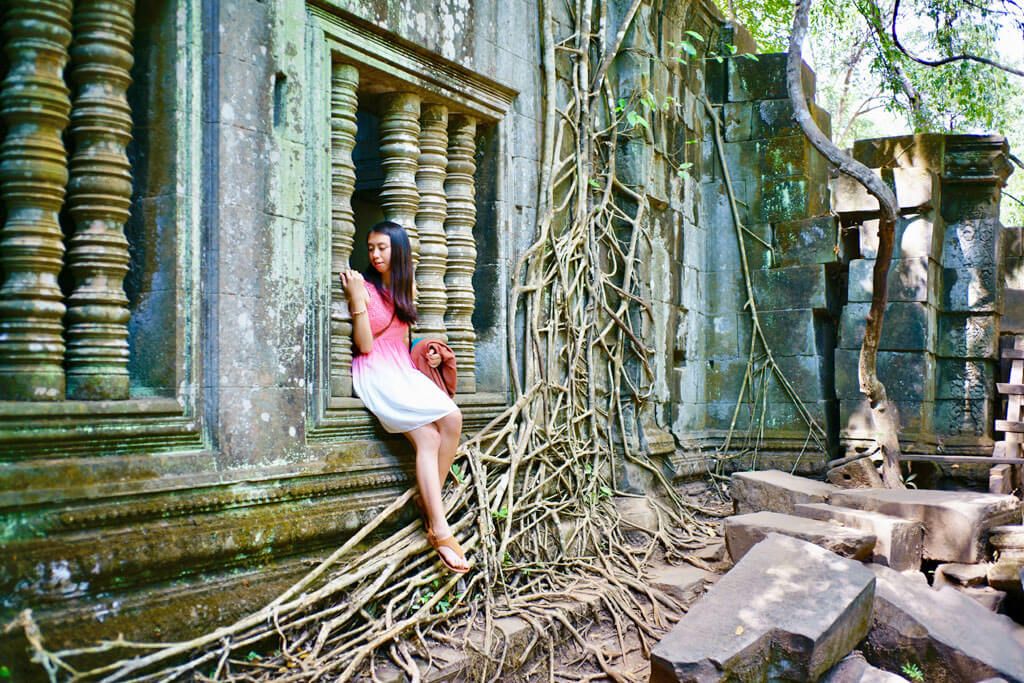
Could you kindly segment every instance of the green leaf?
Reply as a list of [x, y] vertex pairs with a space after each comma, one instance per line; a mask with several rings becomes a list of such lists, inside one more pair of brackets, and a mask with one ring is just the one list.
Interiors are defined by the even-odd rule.
[[246, 656], [246, 661], [250, 662], [258, 660], [262, 658], [260, 654], [254, 651], [250, 651]]
[[616, 113], [620, 113], [626, 109], [627, 104], [627, 100], [623, 99], [618, 99], [614, 110]]
[[759, 61], [758, 57], [754, 54], [750, 53], [745, 53], [741, 55], [741, 56], [746, 58], [752, 61], [758, 62]]
[[5, 664], [0, 667], [0, 678], [5, 678], [9, 679], [13, 676], [10, 670]]
[[737, 46], [733, 44], [729, 44], [727, 47], [731, 54], [735, 55], [738, 51], [738, 47]]
[[500, 519], [504, 519], [508, 517], [508, 511], [507, 507], [502, 507], [502, 508], [491, 514], [495, 517]]
[[695, 46], [691, 43], [687, 41], [681, 41], [680, 46], [683, 51], [692, 57], [697, 55], [697, 50]]
[[700, 42], [704, 42], [704, 37], [700, 34], [692, 30], [686, 30], [684, 33], [687, 35]]
[[717, 56], [716, 54], [715, 58], [716, 62], [720, 64], [723, 62], [723, 57], [721, 56]]
[[627, 112], [627, 120], [630, 126], [633, 127], [641, 126], [645, 128], [649, 128], [649, 125], [643, 116], [634, 111]]
[[600, 184], [597, 180], [593, 178], [589, 178], [587, 183], [596, 189], [600, 189], [601, 188]]
[[459, 464], [453, 464], [451, 468], [451, 472], [454, 478], [460, 483], [465, 482], [465, 475], [461, 471]]
[[604, 485], [603, 484], [600, 488], [600, 493], [605, 496], [607, 497], [611, 497], [612, 496], [612, 492], [610, 488]]

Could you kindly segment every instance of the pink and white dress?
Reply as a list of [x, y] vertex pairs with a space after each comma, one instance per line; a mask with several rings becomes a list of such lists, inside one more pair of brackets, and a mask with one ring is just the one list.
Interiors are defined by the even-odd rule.
[[352, 362], [353, 387], [366, 407], [378, 418], [385, 430], [391, 433], [404, 433], [433, 422], [458, 409], [452, 399], [413, 365], [406, 340], [408, 324], [395, 317], [393, 304], [368, 282], [366, 288], [369, 295], [367, 314], [372, 333], [381, 335], [373, 338], [371, 353], [355, 355]]

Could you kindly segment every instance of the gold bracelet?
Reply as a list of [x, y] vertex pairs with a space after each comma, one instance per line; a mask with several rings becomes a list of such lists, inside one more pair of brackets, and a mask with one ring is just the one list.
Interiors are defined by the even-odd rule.
[[363, 308], [365, 309], [358, 311], [350, 311], [351, 316], [355, 317], [354, 316], [367, 313], [367, 309]]

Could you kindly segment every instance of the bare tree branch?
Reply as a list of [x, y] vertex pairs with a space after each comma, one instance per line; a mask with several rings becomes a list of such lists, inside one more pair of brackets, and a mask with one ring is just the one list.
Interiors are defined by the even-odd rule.
[[887, 280], [894, 244], [894, 230], [897, 218], [896, 197], [890, 188], [871, 170], [841, 150], [825, 136], [814, 121], [805, 99], [802, 82], [802, 46], [806, 38], [811, 0], [798, 0], [789, 45], [786, 70], [789, 95], [794, 111], [794, 117], [813, 146], [843, 173], [858, 182], [878, 201], [880, 210], [878, 251], [873, 271], [873, 291], [859, 361], [859, 379], [861, 391], [869, 401], [878, 444], [883, 454], [883, 481], [888, 488], [904, 488], [899, 469], [900, 450], [895, 415], [884, 386], [877, 376], [876, 367], [877, 354], [887, 300]]
[[900, 0], [895, 0], [894, 8], [892, 17], [891, 32], [895, 46], [905, 55], [914, 62], [924, 65], [934, 67], [960, 61], [972, 61], [990, 66], [1018, 76], [1024, 77], [1024, 71], [1008, 66], [987, 58], [975, 55], [967, 54], [956, 55], [936, 60], [927, 60], [911, 54], [899, 40], [897, 29], [897, 20], [899, 12]]

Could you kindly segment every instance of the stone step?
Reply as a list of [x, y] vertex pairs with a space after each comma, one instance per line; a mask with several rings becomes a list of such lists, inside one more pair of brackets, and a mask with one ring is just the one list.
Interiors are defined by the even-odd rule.
[[824, 503], [829, 501], [829, 496], [840, 489], [834, 485], [793, 475], [777, 470], [766, 470], [762, 471], [740, 472], [731, 475], [730, 494], [733, 500], [735, 513], [742, 514], [765, 510], [786, 514], [792, 514], [794, 504], [805, 503]]
[[863, 565], [797, 539], [773, 533], [755, 547], [701, 599], [651, 651], [651, 683], [695, 681], [817, 680], [862, 640], [870, 627], [874, 577]]
[[872, 551], [871, 561], [901, 571], [920, 570], [922, 556], [923, 536], [923, 526], [918, 522], [873, 512], [825, 504], [797, 504], [793, 513], [797, 515], [821, 521], [831, 521], [874, 534], [877, 538]]
[[997, 389], [998, 393], [1006, 395], [1024, 395], [1024, 384], [997, 383]]
[[724, 524], [724, 534], [730, 556], [736, 563], [754, 546], [773, 532], [803, 540], [845, 557], [858, 560], [866, 560], [870, 558], [877, 539], [872, 533], [823, 521], [767, 511], [727, 517]]
[[907, 679], [896, 674], [879, 669], [869, 664], [862, 653], [857, 650], [848, 655], [839, 663], [826, 673], [819, 683], [906, 683]]
[[995, 431], [999, 431], [1013, 433], [1024, 433], [1024, 422], [1014, 421], [1009, 420], [997, 419], [994, 426]]
[[859, 489], [835, 491], [830, 500], [835, 505], [876, 512], [919, 522], [923, 525], [923, 558], [944, 562], [976, 563], [985, 559], [987, 534], [992, 527], [1019, 522], [1021, 518], [1021, 501], [1013, 496], [970, 492], [903, 489]]

